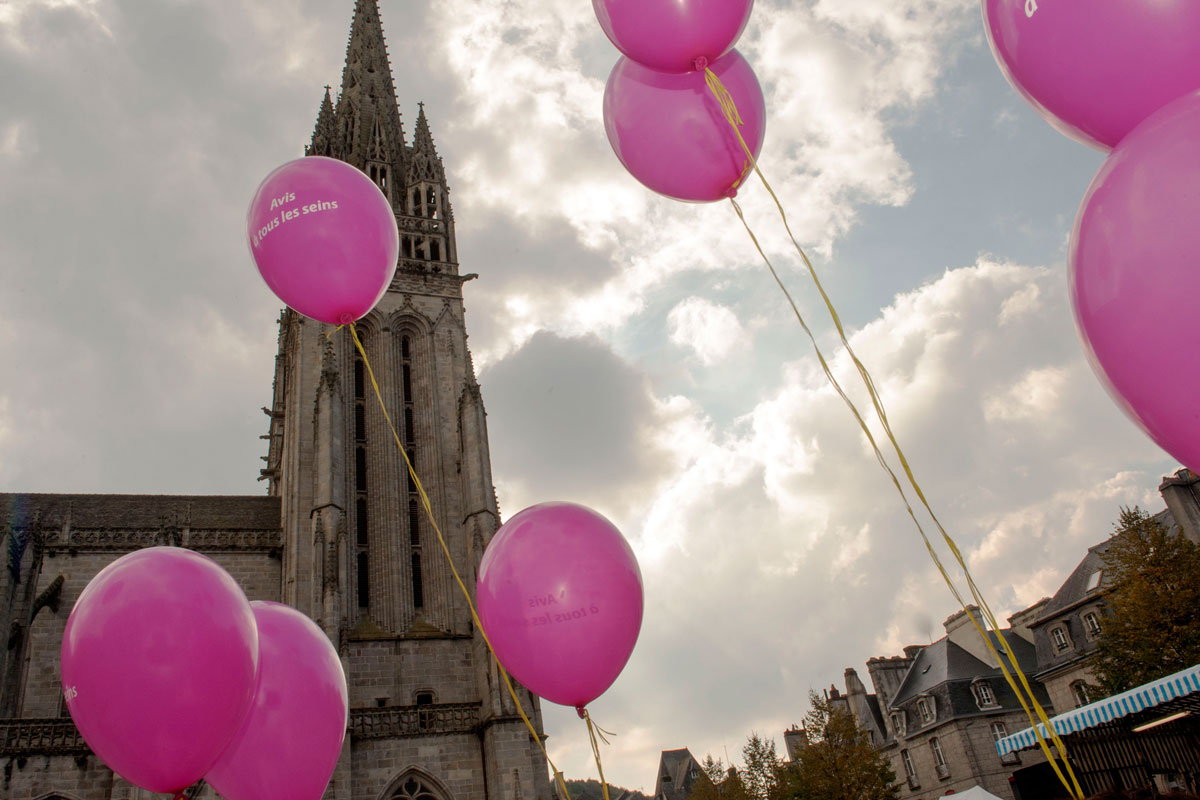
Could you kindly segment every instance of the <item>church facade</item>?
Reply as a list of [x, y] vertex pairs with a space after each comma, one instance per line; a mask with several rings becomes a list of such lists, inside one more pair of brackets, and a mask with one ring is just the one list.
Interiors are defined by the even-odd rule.
[[[99, 570], [123, 553], [154, 545], [184, 546], [211, 556], [237, 579], [250, 599], [283, 601], [299, 609], [321, 625], [342, 658], [349, 684], [351, 712], [343, 753], [325, 797], [338, 800], [547, 800], [551, 795], [546, 762], [504, 687], [436, 540], [349, 334], [286, 310], [282, 313], [267, 436], [264, 497], [0, 494], [0, 529], [6, 560], [0, 579], [0, 620], [8, 619], [8, 637], [0, 674], [0, 800], [122, 800], [152, 796], [114, 776], [84, 744], [66, 712], [59, 681], [58, 654], [66, 619], [79, 593]], [[455, 562], [471, 590], [482, 553], [500, 521], [491, 474], [484, 409], [467, 344], [461, 286], [475, 275], [460, 275], [445, 171], [422, 106], [409, 144], [400, 117], [376, 0], [356, 0], [340, 91], [335, 102], [327, 86], [307, 153], [342, 159], [367, 173], [393, 205], [401, 238], [401, 261], [387, 294], [357, 327], [400, 437], [425, 486]], [[522, 703], [541, 736], [539, 699], [519, 688]], [[216, 797], [201, 783], [190, 790], [190, 798]]]

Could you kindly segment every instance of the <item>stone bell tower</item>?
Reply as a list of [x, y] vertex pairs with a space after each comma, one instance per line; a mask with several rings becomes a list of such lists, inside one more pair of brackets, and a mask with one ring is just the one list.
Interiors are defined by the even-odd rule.
[[[426, 515], [348, 330], [336, 330], [286, 309], [281, 317], [265, 478], [281, 505], [282, 551], [281, 599], [318, 620], [341, 653], [350, 685], [351, 731], [327, 797], [349, 800], [533, 800], [550, 796], [546, 762], [503, 687]], [[326, 87], [307, 154], [341, 158], [366, 173], [392, 203], [400, 233], [401, 255], [396, 276], [381, 302], [356, 326], [396, 430], [425, 487], [454, 562], [471, 592], [482, 551], [499, 524], [482, 401], [467, 345], [462, 286], [476, 275], [460, 275], [446, 174], [421, 105], [410, 145], [406, 143], [376, 0], [356, 0], [340, 91], [335, 101]], [[539, 701], [520, 688], [523, 705], [541, 732]]]

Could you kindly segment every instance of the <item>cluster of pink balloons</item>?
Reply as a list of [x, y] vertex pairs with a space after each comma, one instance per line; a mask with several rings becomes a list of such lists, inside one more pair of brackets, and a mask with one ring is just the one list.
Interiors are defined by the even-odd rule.
[[366, 174], [343, 161], [317, 155], [287, 162], [266, 176], [251, 201], [247, 221], [247, 238], [253, 260], [266, 283], [287, 306], [304, 315], [328, 324], [341, 325], [356, 321], [372, 309], [387, 290], [397, 267], [399, 252], [399, 231], [390, 202]]
[[85, 741], [105, 764], [131, 783], [153, 792], [179, 793], [203, 777], [225, 800], [320, 800], [341, 754], [348, 712], [348, 692], [340, 660], [321, 628], [297, 610], [279, 603], [249, 602], [235, 580], [210, 558], [182, 548], [156, 547], [133, 552], [108, 565], [83, 589], [67, 621], [61, 652], [61, 677], [68, 710]]
[[631, 548], [616, 527], [599, 513], [577, 504], [554, 502], [532, 506], [515, 515], [496, 532], [487, 548], [479, 568], [476, 591], [480, 620], [499, 662], [530, 691], [555, 703], [582, 709], [609, 688], [629, 660], [639, 634], [643, 612], [643, 590], [640, 571]]
[[751, 67], [733, 47], [749, 19], [754, 0], [593, 0], [594, 10], [605, 33], [623, 55], [612, 70], [606, 86], [603, 109], [606, 134], [619, 160], [633, 176], [653, 191], [675, 199], [692, 202], [710, 202], [733, 196], [752, 166], [743, 147], [706, 82], [705, 68], [715, 73], [727, 89], [741, 116], [741, 137], [757, 159], [765, 132], [765, 106], [762, 90]]
[[1185, 0], [982, 0], [985, 25], [993, 52], [1008, 79], [1051, 125], [1074, 139], [1110, 152], [1085, 194], [1075, 222], [1069, 255], [1071, 294], [1076, 321], [1095, 371], [1119, 404], [1162, 448], [1194, 471], [1200, 467], [1200, 331], [1195, 322], [1195, 303], [1200, 294], [1200, 85], [1200, 2]]

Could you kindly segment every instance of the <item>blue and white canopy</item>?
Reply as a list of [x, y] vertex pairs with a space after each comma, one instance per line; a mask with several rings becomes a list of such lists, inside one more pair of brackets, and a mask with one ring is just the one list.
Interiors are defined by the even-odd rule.
[[[1177, 698], [1200, 692], [1200, 664], [1117, 695], [1086, 705], [1050, 719], [1051, 727], [1061, 735], [1073, 733], [1156, 706]], [[1035, 730], [1031, 727], [999, 740], [996, 744], [998, 754], [1003, 755], [1037, 745]], [[1038, 730], [1045, 737], [1047, 728], [1039, 723]]]

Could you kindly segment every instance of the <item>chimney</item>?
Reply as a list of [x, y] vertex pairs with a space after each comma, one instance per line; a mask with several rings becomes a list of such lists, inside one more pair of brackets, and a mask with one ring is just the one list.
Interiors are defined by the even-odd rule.
[[993, 668], [997, 668], [998, 664], [981, 637], [972, 619], [986, 630], [986, 625], [979, 609], [974, 605], [968, 605], [965, 611], [959, 611], [953, 614], [945, 620], [944, 627], [950, 642], [960, 647], [974, 657]]
[[854, 668], [847, 667], [844, 672], [844, 680], [847, 696], [863, 695], [867, 694], [865, 687]]
[[1164, 477], [1158, 488], [1167, 506], [1184, 535], [1195, 543], [1200, 544], [1200, 475], [1184, 468], [1179, 470], [1171, 477]]
[[807, 748], [808, 742], [806, 731], [793, 725], [791, 729], [785, 731], [783, 735], [786, 753], [789, 760], [793, 762], [798, 761], [800, 752]]
[[1012, 615], [1007, 620], [1013, 632], [1031, 644], [1035, 643], [1033, 633], [1030, 626], [1038, 617], [1041, 611], [1050, 599], [1049, 597], [1044, 597], [1031, 606]]

